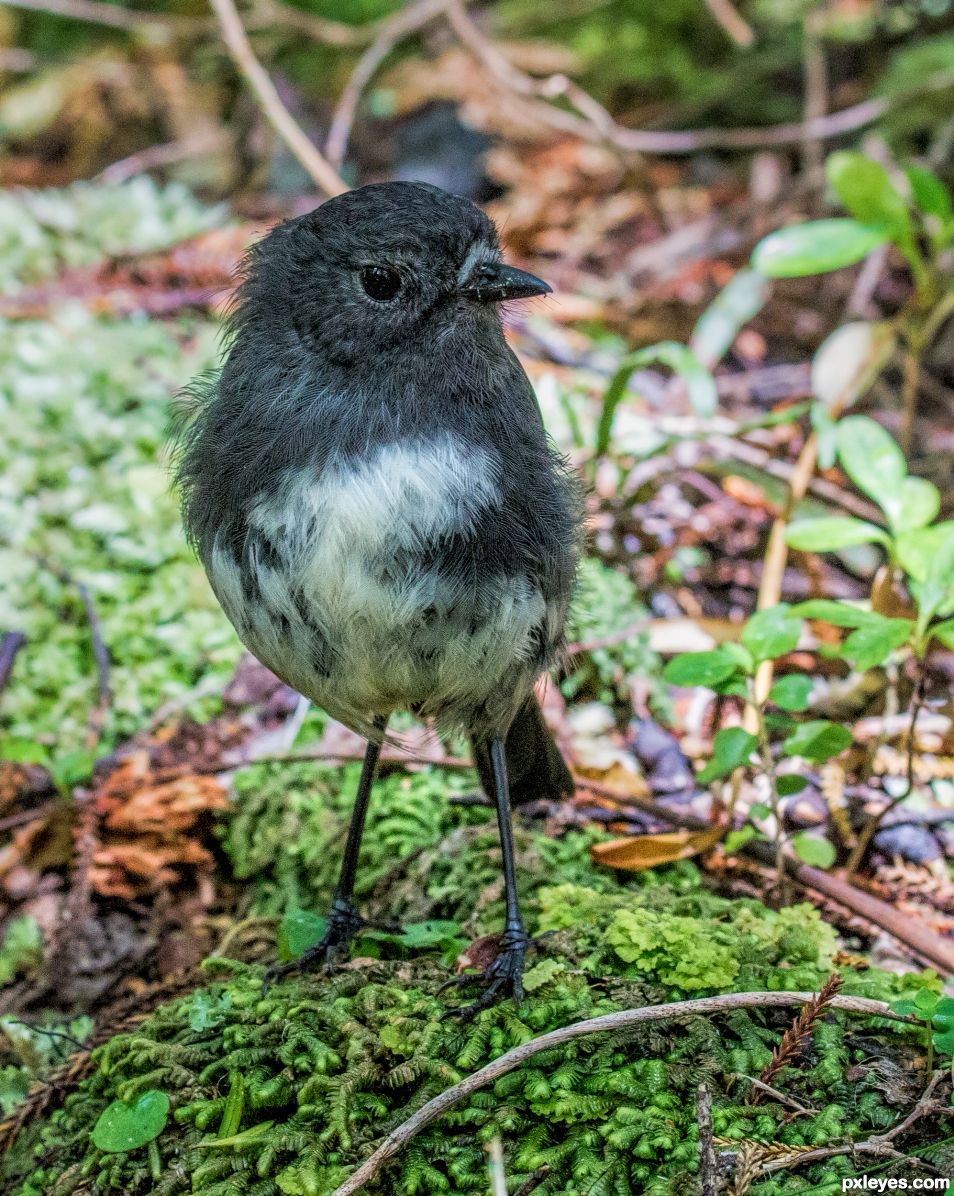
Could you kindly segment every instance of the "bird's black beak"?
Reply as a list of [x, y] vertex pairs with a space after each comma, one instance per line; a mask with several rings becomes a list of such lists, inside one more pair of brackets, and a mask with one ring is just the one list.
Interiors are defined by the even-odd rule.
[[503, 263], [493, 261], [480, 263], [460, 289], [460, 293], [467, 298], [480, 303], [492, 303], [540, 296], [551, 293], [552, 289], [546, 282], [529, 273]]

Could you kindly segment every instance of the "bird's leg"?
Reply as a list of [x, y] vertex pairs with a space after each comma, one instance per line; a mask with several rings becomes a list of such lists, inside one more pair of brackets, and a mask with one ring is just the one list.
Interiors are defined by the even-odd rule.
[[497, 956], [478, 979], [484, 987], [484, 991], [478, 1000], [471, 1005], [453, 1011], [451, 1015], [467, 1019], [511, 995], [518, 1004], [523, 998], [522, 977], [526, 952], [534, 944], [525, 931], [520, 911], [517, 891], [508, 779], [503, 738], [497, 737], [490, 742], [489, 749], [504, 874], [506, 910], [506, 918]]
[[327, 928], [319, 942], [289, 963], [273, 965], [266, 973], [264, 980], [266, 986], [283, 975], [304, 970], [316, 965], [330, 966], [345, 953], [352, 939], [367, 922], [357, 911], [353, 899], [358, 860], [368, 806], [385, 727], [387, 720], [379, 719], [374, 723], [378, 735], [367, 743], [355, 802], [348, 830], [341, 868], [329, 911]]

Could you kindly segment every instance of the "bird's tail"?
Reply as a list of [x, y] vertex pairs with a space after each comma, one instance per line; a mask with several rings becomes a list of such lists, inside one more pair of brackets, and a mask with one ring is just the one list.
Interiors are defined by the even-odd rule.
[[[512, 806], [521, 805], [542, 798], [558, 799], [572, 795], [575, 787], [571, 774], [544, 720], [540, 706], [535, 695], [531, 695], [510, 726], [505, 743], [505, 750]], [[493, 795], [493, 777], [488, 750], [485, 744], [474, 742], [475, 762], [483, 789], [489, 795]]]

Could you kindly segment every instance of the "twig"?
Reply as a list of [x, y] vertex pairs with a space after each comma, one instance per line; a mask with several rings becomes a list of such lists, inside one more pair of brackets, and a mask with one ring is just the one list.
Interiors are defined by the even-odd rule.
[[824, 152], [820, 140], [810, 132], [814, 123], [823, 118], [828, 108], [828, 71], [822, 36], [822, 11], [816, 8], [806, 13], [803, 23], [804, 55], [804, 125], [806, 132], [802, 147], [804, 169], [812, 186], [818, 186], [823, 178], [823, 164]]
[[266, 117], [319, 189], [329, 196], [335, 196], [348, 190], [347, 185], [299, 126], [280, 97], [271, 79], [255, 55], [233, 0], [209, 0], [221, 26], [222, 35], [233, 61], [255, 94]]
[[809, 1044], [816, 1023], [829, 1007], [842, 982], [839, 973], [832, 973], [819, 992], [813, 996], [800, 1011], [794, 1023], [785, 1032], [759, 1077], [760, 1086], [750, 1094], [749, 1105], [760, 1104], [762, 1092], [782, 1069], [792, 1065], [797, 1058], [803, 1054]]
[[891, 1130], [881, 1135], [876, 1135], [862, 1142], [845, 1144], [832, 1147], [824, 1147], [785, 1158], [769, 1161], [762, 1165], [761, 1172], [765, 1174], [803, 1163], [810, 1163], [842, 1155], [860, 1153], [903, 1158], [893, 1147], [892, 1143], [921, 1118], [943, 1107], [933, 1099], [934, 1091], [942, 1079], [949, 1073], [948, 1069], [939, 1069], [933, 1073], [931, 1080], [912, 1112], [900, 1123]]
[[513, 1196], [528, 1196], [540, 1186], [550, 1173], [550, 1165], [544, 1164], [527, 1179], [513, 1194]]
[[846, 879], [850, 880], [861, 864], [871, 842], [885, 818], [910, 796], [914, 788], [915, 776], [916, 736], [917, 722], [925, 701], [926, 673], [924, 662], [920, 661], [918, 675], [912, 695], [907, 737], [907, 770], [904, 788], [888, 804], [870, 817], [859, 833], [855, 844], [845, 868]]
[[754, 1088], [769, 1095], [780, 1104], [786, 1104], [800, 1113], [808, 1115], [816, 1115], [818, 1110], [803, 1104], [791, 1096], [755, 1077], [743, 1076]]
[[149, 170], [165, 167], [217, 150], [225, 145], [224, 135], [201, 134], [195, 137], [182, 139], [148, 147], [110, 164], [97, 174], [94, 181], [109, 184], [116, 184]]
[[699, 1171], [702, 1196], [718, 1196], [720, 1186], [719, 1181], [718, 1164], [713, 1139], [712, 1116], [712, 1102], [711, 1095], [705, 1083], [700, 1083], [697, 1088], [696, 1097], [696, 1116], [698, 1129]]
[[705, 0], [708, 9], [713, 17], [727, 35], [738, 45], [744, 48], [751, 46], [755, 39], [754, 31], [728, 0]]
[[142, 31], [157, 27], [188, 27], [193, 28], [202, 23], [192, 18], [139, 11], [95, 0], [0, 0], [4, 6], [33, 11], [37, 11], [69, 19], [130, 31]]
[[[728, 1010], [758, 1008], [785, 1008], [804, 1005], [813, 994], [790, 992], [751, 992], [729, 994], [620, 1011], [574, 1023], [554, 1030], [517, 1046], [429, 1101], [389, 1134], [367, 1160], [331, 1195], [348, 1196], [362, 1189], [402, 1147], [428, 1125], [466, 1097], [511, 1071], [539, 1052], [589, 1034], [620, 1031], [639, 1024], [723, 1013]], [[837, 996], [831, 1001], [832, 1008], [913, 1024], [915, 1020], [893, 1012], [887, 1003], [867, 998]]]
[[6, 688], [11, 675], [16, 657], [27, 641], [26, 637], [22, 632], [10, 631], [3, 634], [0, 644], [0, 694]]
[[[686, 130], [670, 132], [629, 129], [618, 124], [603, 106], [562, 74], [540, 80], [520, 70], [474, 25], [460, 0], [447, 0], [448, 19], [461, 42], [546, 125], [590, 141], [607, 142], [623, 152], [633, 154], [690, 154], [702, 149], [754, 149], [802, 144], [807, 140], [827, 140], [864, 127], [880, 119], [892, 105], [910, 99], [912, 95], [948, 88], [954, 80], [952, 72], [946, 70], [917, 81], [910, 90], [887, 99], [875, 97], [835, 113], [823, 115], [808, 121], [792, 122], [760, 128]], [[577, 112], [562, 110], [548, 101], [563, 99], [570, 103]]]
[[325, 145], [325, 154], [333, 169], [340, 170], [346, 151], [360, 98], [371, 79], [398, 42], [416, 32], [444, 12], [447, 0], [419, 0], [379, 23], [377, 35], [359, 59], [340, 96], [331, 121]]
[[615, 646], [628, 641], [634, 637], [647, 631], [650, 625], [650, 618], [643, 618], [606, 635], [590, 641], [569, 644], [566, 648], [566, 655], [571, 656]]

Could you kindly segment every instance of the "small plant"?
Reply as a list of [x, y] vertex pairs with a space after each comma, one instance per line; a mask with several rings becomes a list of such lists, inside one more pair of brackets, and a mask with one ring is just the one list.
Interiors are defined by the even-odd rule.
[[894, 1002], [891, 1007], [896, 1013], [917, 1017], [925, 1024], [926, 1072], [933, 1072], [935, 1053], [945, 1056], [954, 1056], [954, 999], [927, 988], [921, 988], [913, 999], [905, 999]]
[[[758, 821], [774, 815], [776, 858], [780, 883], [782, 876], [782, 854], [788, 838], [782, 831], [781, 799], [799, 793], [809, 782], [795, 771], [780, 771], [780, 763], [785, 758], [819, 764], [836, 756], [851, 744], [852, 736], [843, 726], [823, 719], [799, 721], [793, 716], [808, 709], [812, 680], [800, 671], [777, 677], [763, 700], [759, 695], [756, 680], [761, 666], [784, 657], [796, 648], [804, 622], [797, 609], [783, 603], [754, 614], [744, 626], [739, 643], [729, 643], [711, 651], [680, 654], [669, 663], [663, 675], [670, 683], [681, 686], [702, 685], [721, 695], [739, 698], [744, 702], [754, 731], [742, 726], [723, 727], [715, 736], [711, 760], [696, 777], [703, 784], [721, 780], [740, 770], [763, 774], [768, 786], [769, 804], [757, 803], [749, 811], [749, 819]], [[834, 862], [835, 852], [829, 841], [801, 832], [791, 837], [792, 849], [806, 863], [826, 868]], [[730, 835], [726, 844], [734, 849], [760, 833], [753, 821]]]

